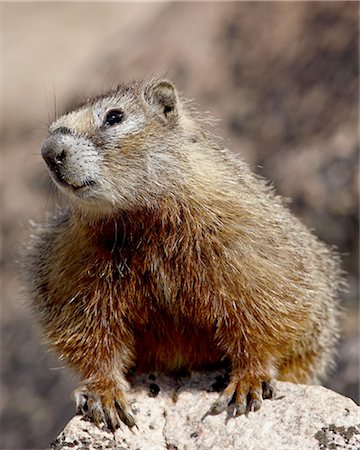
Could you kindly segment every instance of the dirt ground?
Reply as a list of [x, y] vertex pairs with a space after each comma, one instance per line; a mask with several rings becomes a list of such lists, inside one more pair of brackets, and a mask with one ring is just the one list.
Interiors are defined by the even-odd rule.
[[338, 367], [325, 385], [359, 401], [358, 229], [359, 155], [358, 115], [359, 31], [358, 2], [340, 2], [108, 3], [48, 3], [1, 3], [2, 77], [1, 102], [1, 266], [1, 449], [45, 449], [74, 412], [71, 395], [77, 379], [42, 344], [21, 290], [17, 262], [27, 239], [29, 219], [40, 220], [56, 203], [39, 149], [46, 134], [47, 123], [85, 98], [134, 77], [150, 77], [155, 74], [164, 74], [174, 80], [187, 97], [194, 98], [200, 110], [220, 119], [216, 131], [231, 149], [251, 164], [253, 170], [272, 180], [278, 192], [291, 199], [291, 208], [324, 241], [337, 247], [342, 256], [349, 288], [341, 300], [344, 307], [343, 337], [339, 346]]

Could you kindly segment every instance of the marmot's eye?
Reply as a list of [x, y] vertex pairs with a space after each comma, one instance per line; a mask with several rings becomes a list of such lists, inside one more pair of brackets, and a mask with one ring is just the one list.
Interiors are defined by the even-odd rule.
[[105, 117], [104, 124], [104, 125], [111, 126], [112, 126], [119, 123], [123, 120], [124, 114], [121, 110], [114, 109], [109, 111], [108, 111]]

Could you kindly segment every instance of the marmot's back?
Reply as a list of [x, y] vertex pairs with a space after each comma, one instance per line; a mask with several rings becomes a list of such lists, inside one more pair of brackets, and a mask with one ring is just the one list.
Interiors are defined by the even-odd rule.
[[137, 81], [94, 99], [53, 123], [42, 152], [54, 182], [67, 196], [70, 207], [38, 229], [26, 261], [26, 270], [35, 308], [48, 341], [83, 376], [84, 384], [76, 393], [77, 409], [98, 423], [105, 421], [112, 429], [121, 421], [134, 425], [125, 396], [127, 371], [132, 367], [142, 370], [170, 370], [204, 368], [227, 361], [231, 368], [230, 384], [209, 412], [218, 414], [234, 397], [236, 414], [259, 409], [262, 400], [275, 394], [270, 380], [279, 379], [305, 383], [317, 381], [330, 365], [337, 335], [337, 295], [339, 280], [336, 258], [289, 211], [263, 180], [251, 173], [248, 166], [214, 143], [196, 114], [189, 110], [169, 81]]

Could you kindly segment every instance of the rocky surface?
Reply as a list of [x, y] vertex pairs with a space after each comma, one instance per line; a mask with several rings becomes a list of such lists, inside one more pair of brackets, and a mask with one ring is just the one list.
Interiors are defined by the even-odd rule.
[[138, 429], [129, 430], [125, 425], [114, 434], [101, 429], [79, 416], [74, 417], [51, 445], [52, 450], [116, 449], [121, 450], [221, 450], [230, 449], [253, 450], [293, 450], [358, 449], [360, 445], [360, 408], [351, 400], [321, 386], [308, 386], [277, 382], [277, 397], [273, 400], [266, 400], [260, 411], [236, 418], [232, 416], [232, 409], [217, 416], [205, 415], [216, 398], [223, 379], [221, 372], [210, 374], [194, 374], [190, 377], [176, 380], [168, 377], [137, 377], [131, 394], [133, 414], [136, 418]]

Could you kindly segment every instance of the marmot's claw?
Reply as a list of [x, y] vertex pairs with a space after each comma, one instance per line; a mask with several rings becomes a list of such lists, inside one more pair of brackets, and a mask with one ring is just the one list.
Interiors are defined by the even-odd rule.
[[77, 413], [86, 417], [93, 421], [99, 428], [103, 423], [109, 431], [115, 432], [116, 429], [120, 427], [122, 421], [124, 423], [130, 428], [136, 426], [135, 421], [131, 414], [127, 411], [125, 402], [121, 405], [120, 401], [108, 395], [102, 399], [101, 399], [99, 395], [94, 392], [90, 391], [85, 388], [79, 388], [74, 393]]
[[228, 393], [228, 388], [226, 388], [219, 397], [218, 400], [213, 403], [206, 415], [217, 415], [226, 410], [228, 406], [231, 402], [233, 397], [233, 392]]
[[135, 420], [131, 414], [126, 411], [126, 409], [122, 408], [119, 404], [117, 400], [115, 400], [115, 406], [118, 414], [121, 420], [130, 428], [134, 427], [135, 426], [137, 427]]
[[236, 417], [242, 415], [246, 413], [246, 405], [242, 404], [235, 404], [234, 410], [234, 414]]
[[269, 381], [265, 381], [262, 383], [263, 395], [263, 399], [274, 399], [276, 395], [276, 390], [273, 384]]
[[207, 414], [212, 415], [217, 415], [227, 409], [228, 405], [234, 402], [234, 415], [238, 416], [252, 412], [258, 411], [261, 407], [263, 399], [275, 398], [275, 389], [270, 381], [261, 382], [257, 381], [249, 382], [247, 383], [240, 379], [233, 378], [227, 387], [215, 403], [214, 402]]
[[226, 401], [222, 401], [218, 400], [219, 401], [214, 402], [210, 408], [207, 414], [212, 415], [217, 415], [224, 411], [227, 407], [228, 405]]
[[246, 413], [253, 412], [254, 412], [258, 411], [261, 407], [262, 403], [262, 399], [251, 399], [248, 403], [246, 409]]

